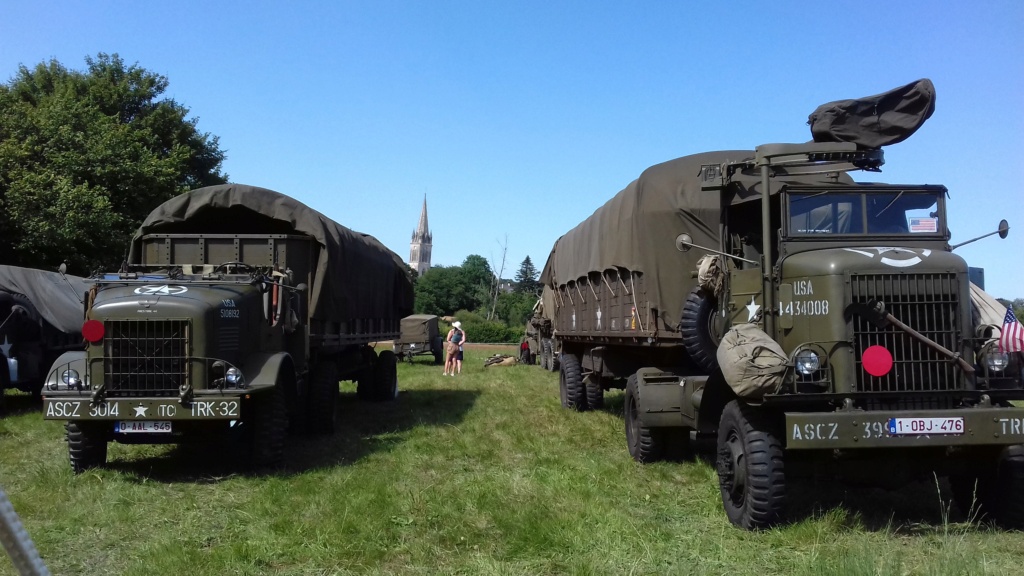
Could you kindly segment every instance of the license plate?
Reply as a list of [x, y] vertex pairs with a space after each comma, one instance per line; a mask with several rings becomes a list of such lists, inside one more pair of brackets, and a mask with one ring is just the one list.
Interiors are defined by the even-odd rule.
[[173, 430], [171, 421], [117, 421], [115, 424], [115, 433], [169, 433]]
[[927, 417], [923, 418], [890, 418], [888, 422], [889, 435], [941, 435], [946, 434], [959, 435], [964, 433], [964, 423], [962, 417]]

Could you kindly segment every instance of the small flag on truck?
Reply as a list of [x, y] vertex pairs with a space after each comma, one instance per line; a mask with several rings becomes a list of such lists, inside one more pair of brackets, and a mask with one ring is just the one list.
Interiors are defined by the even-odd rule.
[[1001, 352], [1019, 352], [1024, 351], [1024, 327], [1014, 314], [1012, 309], [1008, 307], [1002, 328], [999, 343], [999, 348]]

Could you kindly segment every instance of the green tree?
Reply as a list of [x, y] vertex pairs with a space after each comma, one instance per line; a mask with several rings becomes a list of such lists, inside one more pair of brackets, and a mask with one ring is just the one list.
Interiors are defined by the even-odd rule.
[[156, 205], [189, 189], [225, 182], [228, 178], [219, 171], [225, 156], [216, 137], [199, 131], [187, 108], [172, 99], [160, 98], [168, 88], [167, 78], [133, 64], [128, 67], [118, 55], [99, 54], [85, 59], [87, 71], [69, 70], [54, 59], [29, 68], [23, 65], [8, 83], [0, 85], [0, 240], [7, 248], [3, 263], [38, 268], [53, 268], [66, 259], [72, 272], [84, 275], [96, 268], [119, 266], [132, 233]]
[[539, 295], [542, 286], [538, 280], [538, 272], [532, 262], [531, 258], [527, 255], [515, 276], [516, 286], [515, 292], [530, 294], [535, 296]]
[[537, 297], [533, 294], [522, 292], [513, 292], [499, 294], [497, 305], [497, 315], [510, 326], [524, 326], [527, 320], [532, 314], [533, 307], [536, 302]]
[[461, 266], [446, 267], [442, 266], [433, 266], [417, 280], [415, 287], [416, 300], [414, 309], [419, 313], [434, 314], [444, 316], [453, 314], [456, 310], [481, 310], [489, 304], [489, 290], [493, 281], [493, 276], [489, 265], [483, 257], [476, 255], [469, 255]]

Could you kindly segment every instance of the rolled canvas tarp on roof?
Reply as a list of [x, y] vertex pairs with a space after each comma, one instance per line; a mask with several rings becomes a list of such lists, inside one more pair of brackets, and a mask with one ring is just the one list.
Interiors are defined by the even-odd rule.
[[289, 196], [264, 188], [234, 184], [225, 184], [197, 189], [172, 198], [152, 211], [139, 228], [132, 243], [129, 262], [139, 264], [141, 256], [141, 236], [148, 234], [302, 234], [314, 238], [321, 247], [310, 293], [310, 311], [312, 317], [324, 320], [340, 320], [354, 318], [399, 318], [408, 314], [413, 308], [412, 284], [407, 275], [404, 261], [373, 237], [347, 228]]
[[935, 87], [929, 79], [922, 79], [877, 95], [860, 98], [834, 101], [821, 105], [810, 114], [808, 120], [814, 142], [850, 142], [864, 148], [876, 148], [901, 142], [917, 131], [935, 110]]

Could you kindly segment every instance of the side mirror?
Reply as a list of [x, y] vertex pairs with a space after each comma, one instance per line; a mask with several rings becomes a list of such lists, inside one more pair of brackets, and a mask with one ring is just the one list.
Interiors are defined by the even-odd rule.
[[1005, 239], [1008, 235], [1009, 227], [1007, 220], [1003, 219], [999, 222], [998, 233], [1001, 239]]
[[691, 235], [684, 233], [677, 235], [675, 242], [675, 246], [678, 251], [683, 252], [687, 252], [693, 245]]

